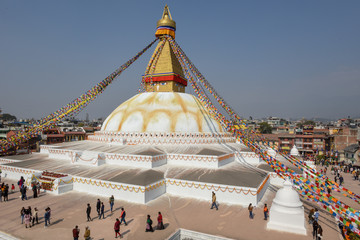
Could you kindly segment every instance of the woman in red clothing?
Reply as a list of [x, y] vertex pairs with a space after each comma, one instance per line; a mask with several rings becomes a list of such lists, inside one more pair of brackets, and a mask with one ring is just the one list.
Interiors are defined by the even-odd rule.
[[117, 217], [115, 224], [114, 225], [115, 234], [115, 238], [117, 238], [118, 234], [121, 239], [121, 234], [119, 233], [120, 229], [120, 221]]
[[158, 212], [158, 219], [157, 217], [158, 222], [157, 229], [161, 230], [164, 229], [163, 221], [162, 217], [161, 212]]

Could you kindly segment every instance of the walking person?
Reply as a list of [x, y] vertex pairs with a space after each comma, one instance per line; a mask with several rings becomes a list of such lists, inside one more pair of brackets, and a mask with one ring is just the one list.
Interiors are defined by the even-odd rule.
[[33, 198], [37, 198], [37, 187], [35, 183], [34, 183], [32, 187], [33, 194]]
[[23, 224], [24, 220], [25, 212], [25, 208], [23, 207], [20, 212], [21, 216], [21, 224]]
[[47, 207], [48, 215], [49, 215], [48, 224], [50, 224], [51, 216], [51, 211], [50, 207]]
[[164, 227], [163, 220], [161, 212], [158, 212], [158, 216], [157, 220], [158, 222], [157, 229], [161, 230], [166, 229]]
[[119, 234], [120, 239], [122, 237], [120, 233], [120, 224], [121, 224], [118, 218], [116, 218], [116, 221], [114, 225], [115, 237], [116, 239]]
[[99, 218], [100, 220], [102, 215], [103, 219], [104, 219], [104, 204], [105, 203], [101, 202], [101, 208]]
[[23, 197], [22, 201], [23, 200], [25, 200], [23, 199], [27, 200], [27, 194], [26, 196], [27, 192], [27, 186], [23, 185], [22, 184], [23, 188], [22, 186], [23, 192], [22, 191]]
[[264, 213], [264, 220], [267, 220], [268, 216], [268, 211], [267, 204], [264, 205], [264, 211], [263, 209]]
[[21, 197], [22, 201], [25, 199], [24, 191], [24, 187], [22, 185], [20, 188]]
[[127, 225], [127, 224], [125, 220], [126, 214], [125, 210], [123, 209], [125, 208], [121, 208], [122, 211], [120, 217], [121, 221], [120, 219], [120, 225], [123, 221], [125, 224], [126, 227]]
[[36, 224], [39, 224], [38, 219], [38, 210], [35, 206], [32, 220], [32, 225], [33, 227], [36, 220]]
[[249, 215], [250, 219], [253, 219], [253, 207], [251, 202], [248, 207], [249, 213]]
[[109, 201], [111, 213], [113, 212], [114, 200], [114, 196], [112, 195], [109, 199]]
[[339, 180], [340, 181], [339, 185], [342, 185], [344, 181], [344, 179], [342, 175], [340, 175]]
[[93, 220], [91, 218], [90, 216], [91, 212], [91, 207], [89, 203], [88, 202], [86, 212], [87, 216], [87, 220], [88, 222]]
[[317, 233], [318, 227], [319, 226], [317, 222], [318, 221], [314, 221], [312, 225], [313, 225], [313, 239], [317, 240], [316, 239], [317, 237]]
[[88, 226], [85, 228], [84, 239], [86, 240], [90, 240], [91, 239], [90, 236], [90, 228]]
[[97, 209], [98, 216], [100, 219], [100, 215], [101, 203], [100, 199], [97, 199], [96, 209]]
[[48, 208], [47, 209], [46, 207], [44, 216], [45, 222], [45, 226], [43, 227], [47, 228], [47, 227], [50, 223], [50, 214]]
[[7, 183], [4, 187], [4, 201], [8, 201], [8, 197], [9, 187]]
[[11, 193], [14, 193], [15, 189], [14, 183], [13, 185], [12, 183], [11, 189]]
[[79, 229], [77, 225], [76, 225], [74, 229], [72, 231], [74, 240], [78, 240], [79, 238], [80, 229]]
[[153, 227], [152, 229], [152, 224], [153, 222], [150, 217], [150, 215], [147, 215], [146, 228], [146, 232], [154, 232]]
[[218, 207], [216, 201], [216, 196], [214, 192], [212, 190], [212, 202], [211, 209], [213, 209], [214, 205], [217, 211], [218, 209]]

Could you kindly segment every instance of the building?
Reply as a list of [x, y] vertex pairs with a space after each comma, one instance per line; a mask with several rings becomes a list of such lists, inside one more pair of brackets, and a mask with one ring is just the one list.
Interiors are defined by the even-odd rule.
[[358, 128], [342, 127], [338, 127], [340, 128], [332, 128], [330, 132], [332, 133], [331, 138], [331, 149], [337, 150], [340, 154], [340, 159], [342, 159], [345, 157], [344, 154], [344, 149], [349, 146], [358, 143]]
[[42, 138], [43, 142], [45, 142], [45, 144], [52, 144], [61, 143], [65, 141], [65, 136], [61, 131], [59, 128], [50, 128], [52, 129], [45, 130], [43, 131]]
[[359, 153], [360, 153], [359, 149], [359, 145], [357, 142], [356, 144], [352, 144], [345, 148], [344, 150], [344, 154], [345, 160], [347, 160], [353, 163], [358, 162], [359, 160]]
[[280, 151], [284, 153], [290, 153], [291, 148], [295, 145], [299, 152], [302, 156], [311, 155], [318, 152], [324, 152], [329, 151], [331, 146], [328, 131], [328, 129], [316, 129], [311, 125], [307, 125], [302, 128], [296, 128], [293, 134], [288, 133], [266, 134], [263, 135], [268, 141]]

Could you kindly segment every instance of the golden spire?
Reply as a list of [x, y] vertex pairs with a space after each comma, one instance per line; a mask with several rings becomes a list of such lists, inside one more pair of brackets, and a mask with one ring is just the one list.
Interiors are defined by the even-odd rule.
[[[166, 5], [163, 12], [162, 17], [157, 23], [157, 30], [155, 36], [162, 39], [158, 44], [153, 54], [149, 63], [149, 69], [152, 69], [152, 73], [148, 72], [144, 75], [145, 89], [148, 92], [185, 92], [185, 88], [187, 85], [187, 81], [185, 77], [180, 63], [176, 57], [169, 43], [168, 39], [164, 39], [165, 36], [170, 36], [175, 39], [175, 35], [176, 23], [172, 18], [168, 6]], [[157, 52], [162, 45], [162, 48], [160, 53]], [[152, 62], [156, 57], [157, 61]]]
[[168, 6], [166, 5], [163, 12], [162, 17], [161, 19], [157, 21], [157, 27], [165, 26], [166, 27], [170, 27], [174, 28], [175, 31], [176, 29], [176, 24], [174, 20], [172, 20], [171, 14]]
[[168, 6], [166, 5], [163, 12], [162, 17], [161, 19], [157, 21], [157, 29], [155, 35], [156, 37], [160, 37], [164, 35], [169, 35], [175, 38], [176, 23], [175, 22], [172, 18], [170, 11]]

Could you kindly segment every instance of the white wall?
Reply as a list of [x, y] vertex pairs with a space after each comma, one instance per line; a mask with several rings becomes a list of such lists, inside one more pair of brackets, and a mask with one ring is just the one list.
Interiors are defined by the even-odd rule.
[[[75, 177], [73, 184], [73, 189], [80, 192], [84, 192], [102, 196], [107, 197], [114, 195], [115, 199], [119, 199], [123, 200], [137, 203], [144, 204], [148, 202], [165, 193], [166, 187], [165, 185], [160, 186], [152, 190], [146, 191], [144, 186], [142, 186], [127, 184], [116, 183], [107, 181], [91, 180], [91, 184], [89, 178], [83, 178]], [[83, 183], [86, 179], [87, 183]], [[109, 184], [113, 185], [111, 188]], [[82, 181], [79, 182], [80, 178]], [[157, 184], [155, 183], [150, 185]]]
[[[256, 206], [257, 202], [257, 194], [256, 196], [257, 189], [255, 188], [241, 187], [237, 186], [223, 185], [216, 184], [191, 181], [182, 180], [174, 179], [166, 179], [167, 181], [166, 192], [171, 194], [180, 196], [185, 197], [200, 198], [198, 199], [208, 200], [211, 205], [212, 193], [213, 190], [216, 194], [217, 200], [220, 204], [223, 203], [228, 203], [239, 204], [244, 206], [248, 206], [249, 202]], [[171, 184], [169, 182], [173, 183], [174, 180], [176, 181], [176, 184]], [[195, 186], [191, 185], [195, 183]], [[253, 193], [248, 192], [249, 190]], [[218, 188], [221, 187], [221, 190]], [[235, 187], [235, 191], [233, 191]], [[175, 185], [178, 184], [179, 186]], [[178, 183], [181, 182], [181, 184]], [[187, 185], [184, 184], [187, 183]], [[225, 188], [228, 187], [228, 189]]]
[[260, 156], [258, 154], [251, 152], [236, 152], [236, 159], [240, 162], [244, 162], [252, 164], [257, 164], [261, 162]]
[[21, 176], [23, 176], [25, 180], [31, 179], [32, 175], [34, 174], [41, 173], [41, 171], [28, 170], [26, 169], [16, 167], [12, 167], [0, 165], [0, 169], [2, 169], [2, 177], [4, 177], [8, 178], [12, 180], [18, 181], [19, 180]]

